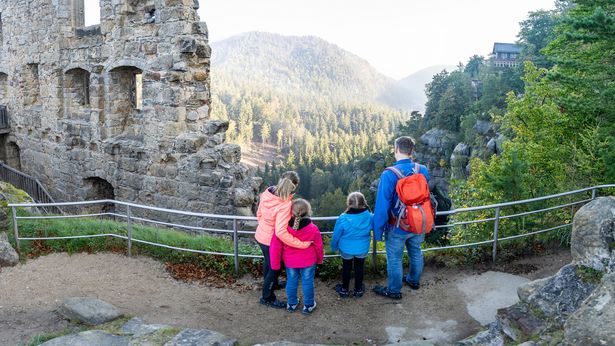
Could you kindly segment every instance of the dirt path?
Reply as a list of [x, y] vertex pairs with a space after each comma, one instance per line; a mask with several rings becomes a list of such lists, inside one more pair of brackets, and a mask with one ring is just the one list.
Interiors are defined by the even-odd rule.
[[[213, 288], [198, 284], [190, 284], [173, 280], [158, 261], [143, 257], [131, 258], [115, 254], [76, 255], [54, 254], [33, 260], [13, 268], [4, 268], [0, 274], [0, 339], [3, 345], [14, 345], [26, 342], [32, 335], [62, 329], [68, 325], [53, 312], [64, 299], [69, 297], [92, 296], [109, 302], [121, 309], [124, 313], [143, 317], [147, 323], [160, 323], [214, 330], [235, 338], [246, 344], [283, 340], [308, 343], [363, 344], [380, 344], [402, 340], [429, 340], [436, 344], [449, 344], [476, 332], [481, 326], [468, 313], [464, 302], [465, 296], [456, 286], [459, 281], [478, 273], [472, 270], [461, 270], [426, 268], [421, 290], [415, 292], [405, 288], [402, 302], [391, 301], [368, 292], [362, 299], [340, 300], [332, 289], [333, 283], [316, 282], [317, 311], [311, 316], [266, 308], [258, 304], [259, 280], [242, 279], [254, 287], [246, 291]], [[513, 267], [536, 269], [522, 276], [533, 279], [550, 275], [571, 260], [567, 251], [555, 254], [525, 259], [516, 263]], [[367, 281], [370, 286], [376, 282]]]

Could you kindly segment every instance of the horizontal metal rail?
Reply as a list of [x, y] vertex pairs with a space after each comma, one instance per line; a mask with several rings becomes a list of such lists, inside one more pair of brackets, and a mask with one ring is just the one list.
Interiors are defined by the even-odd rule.
[[[239, 258], [262, 258], [262, 255], [244, 254], [239, 253], [239, 235], [252, 235], [256, 232], [252, 230], [240, 230], [236, 221], [256, 221], [256, 217], [246, 216], [224, 215], [191, 212], [155, 207], [114, 200], [98, 200], [94, 201], [47, 203], [14, 203], [7, 205], [12, 208], [14, 229], [18, 252], [20, 240], [52, 240], [75, 239], [102, 237], [112, 237], [127, 240], [130, 254], [130, 246], [132, 242], [144, 244], [179, 251], [211, 255], [233, 256], [235, 260], [235, 271], [238, 272]], [[608, 188], [615, 188], [615, 184], [608, 184], [542, 197], [518, 201], [476, 207], [462, 208], [444, 212], [438, 212], [437, 215], [452, 215], [461, 213], [492, 209], [496, 211], [495, 217], [453, 223], [449, 225], [442, 225], [447, 228], [481, 222], [495, 221], [493, 239], [464, 244], [427, 248], [421, 250], [425, 252], [464, 248], [492, 244], [494, 262], [497, 254], [497, 242], [520, 238], [548, 232], [572, 226], [568, 223], [537, 231], [507, 237], [497, 238], [499, 220], [525, 216], [574, 206], [588, 202], [595, 198], [597, 190]], [[111, 233], [54, 237], [20, 237], [17, 224], [18, 220], [35, 219], [51, 219], [97, 217], [99, 216], [111, 216], [125, 219], [128, 224], [128, 231], [126, 236]], [[141, 239], [132, 235], [132, 221], [136, 221], [169, 227], [196, 231], [232, 234], [234, 247], [234, 253], [200, 250], [169, 245]], [[74, 215], [17, 216], [16, 208], [29, 207], [51, 207], [101, 205], [110, 204], [126, 207], [126, 214], [114, 212], [93, 213]], [[233, 229], [220, 229], [187, 225], [178, 223], [155, 220], [134, 216], [134, 209], [161, 212], [176, 215], [188, 216], [203, 219], [225, 220], [233, 222]], [[501, 208], [558, 198], [572, 195], [592, 191], [592, 198], [572, 202], [550, 207], [515, 214], [499, 216]], [[313, 217], [313, 221], [335, 221], [338, 217]], [[372, 250], [375, 266], [375, 255], [386, 253], [377, 250], [375, 241]], [[339, 257], [339, 254], [327, 254], [325, 258]], [[329, 235], [334, 232], [326, 231], [322, 235]]]

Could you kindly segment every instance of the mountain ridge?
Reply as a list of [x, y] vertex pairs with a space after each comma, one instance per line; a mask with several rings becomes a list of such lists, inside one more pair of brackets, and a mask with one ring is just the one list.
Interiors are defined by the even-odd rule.
[[212, 76], [215, 85], [216, 78], [237, 84], [261, 85], [285, 94], [301, 94], [305, 96], [328, 98], [334, 102], [379, 103], [395, 109], [410, 110], [422, 109], [421, 98], [396, 80], [379, 72], [365, 59], [317, 36], [293, 36], [255, 31], [237, 35], [212, 43]]

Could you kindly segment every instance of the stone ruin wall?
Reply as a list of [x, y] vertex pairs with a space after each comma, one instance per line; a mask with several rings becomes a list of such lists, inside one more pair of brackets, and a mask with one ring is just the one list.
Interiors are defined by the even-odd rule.
[[250, 215], [259, 181], [249, 176], [247, 168], [240, 163], [241, 152], [238, 145], [223, 143], [228, 124], [209, 119], [210, 91], [210, 50], [206, 23], [198, 21], [198, 0], [100, 0], [101, 24], [83, 28], [83, 0], [0, 0], [0, 105], [7, 105], [10, 118], [10, 133], [0, 138], [2, 158], [39, 179], [57, 200], [70, 201], [111, 197], [120, 200], [175, 209], [228, 214]]

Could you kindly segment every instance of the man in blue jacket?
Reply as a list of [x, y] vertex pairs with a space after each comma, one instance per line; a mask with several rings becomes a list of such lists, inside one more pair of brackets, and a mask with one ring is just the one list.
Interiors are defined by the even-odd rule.
[[[401, 299], [402, 279], [413, 289], [419, 289], [421, 276], [423, 268], [423, 256], [421, 250], [421, 245], [424, 240], [424, 234], [416, 234], [402, 230], [389, 222], [391, 215], [398, 215], [396, 208], [398, 197], [395, 189], [398, 179], [397, 175], [389, 170], [385, 170], [381, 175], [377, 193], [374, 217], [374, 236], [377, 241], [382, 241], [384, 232], [387, 263], [388, 286], [375, 286], [373, 290], [377, 294], [393, 299]], [[410, 159], [415, 145], [412, 138], [404, 136], [395, 139], [395, 162], [394, 167], [400, 170], [406, 176], [411, 175], [416, 164]], [[410, 264], [409, 274], [403, 279], [402, 259], [404, 248], [407, 248]], [[419, 174], [423, 174], [428, 181], [429, 179], [428, 169], [423, 165], [417, 165]]]

